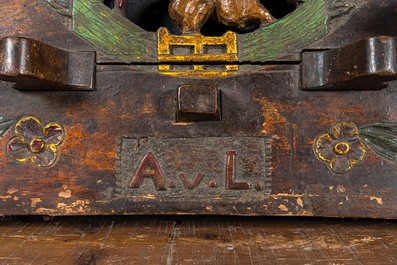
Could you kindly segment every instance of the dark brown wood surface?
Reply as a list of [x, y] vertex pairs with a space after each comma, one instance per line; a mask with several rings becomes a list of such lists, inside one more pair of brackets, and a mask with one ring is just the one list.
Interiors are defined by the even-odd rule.
[[[314, 146], [319, 135], [328, 134], [334, 124], [341, 122], [355, 123], [358, 127], [376, 123], [397, 123], [397, 83], [391, 81], [387, 89], [364, 91], [300, 91], [301, 78], [300, 65], [295, 62], [290, 64], [264, 65], [260, 71], [221, 79], [210, 80], [177, 78], [137, 70], [141, 66], [113, 65], [97, 65], [96, 88], [93, 92], [20, 91], [13, 88], [12, 83], [0, 82], [0, 113], [13, 117], [16, 121], [26, 115], [37, 117], [45, 125], [49, 123], [60, 124], [65, 132], [65, 140], [57, 148], [58, 160], [52, 167], [40, 168], [28, 160], [24, 163], [17, 162], [9, 153], [9, 142], [17, 137], [14, 126], [0, 140], [0, 215], [73, 215], [178, 213], [193, 214], [266, 215], [349, 217], [374, 217], [397, 218], [397, 190], [396, 163], [382, 158], [367, 146], [365, 159], [354, 161], [354, 166], [343, 174], [332, 172], [330, 165], [319, 159]], [[1, 2], [0, 37], [19, 36], [33, 38], [60, 49], [70, 51], [96, 51], [93, 47], [81, 39], [36, 1]], [[178, 86], [200, 84], [210, 83], [221, 91], [221, 121], [177, 122], [176, 114]], [[142, 158], [151, 152], [156, 159], [144, 164]], [[254, 143], [253, 139], [263, 139], [257, 148], [245, 148]], [[152, 181], [154, 176], [165, 181], [162, 186]], [[139, 176], [142, 172], [147, 175], [141, 187]], [[194, 179], [204, 175], [203, 181], [196, 185]], [[249, 177], [249, 173], [259, 175], [261, 181]], [[263, 165], [259, 174], [254, 165]], [[152, 167], [140, 167], [141, 163]], [[187, 162], [182, 159], [191, 156]]]
[[158, 216], [146, 217], [125, 217], [57, 218], [47, 221], [37, 218], [17, 218], [0, 221], [0, 264], [74, 264], [78, 265], [99, 264], [222, 264], [280, 264], [284, 265], [295, 264], [341, 264], [345, 265], [366, 264], [370, 265], [385, 264], [397, 264], [397, 229], [395, 221], [377, 220], [364, 220], [281, 218], [187, 217]]
[[[23, 93], [5, 86], [0, 97], [5, 104], [0, 107], [1, 112], [18, 117], [32, 112], [45, 123], [58, 122], [64, 126], [67, 137], [63, 145], [59, 147], [59, 158], [57, 164], [50, 168], [38, 168], [29, 162], [23, 164], [13, 161], [4, 152], [0, 154], [2, 170], [1, 178], [2, 214], [81, 214], [138, 212], [143, 213], [174, 212], [207, 213], [300, 215], [388, 217], [396, 217], [395, 204], [397, 193], [393, 191], [397, 184], [394, 163], [383, 160], [370, 151], [366, 159], [351, 170], [348, 175], [333, 175], [327, 168], [326, 164], [316, 158], [313, 152], [313, 144], [318, 134], [329, 132], [332, 124], [339, 120], [349, 120], [361, 125], [395, 120], [395, 89], [391, 87], [382, 91], [336, 92], [300, 92], [297, 88], [299, 78], [292, 72], [281, 71], [266, 75], [248, 75], [220, 80], [214, 83], [223, 91], [222, 121], [215, 123], [208, 122], [175, 126], [175, 95], [177, 87], [187, 81], [149, 74], [117, 73], [105, 69], [97, 74], [98, 86], [94, 93], [66, 92], [53, 92]], [[150, 137], [154, 139], [171, 138], [210, 137], [215, 135], [225, 137], [268, 137], [272, 138], [271, 169], [271, 191], [252, 201], [252, 195], [245, 200], [244, 191], [224, 191], [227, 196], [217, 200], [199, 200], [180, 197], [175, 199], [155, 190], [155, 185], [150, 185], [141, 196], [133, 197], [134, 190], [128, 187], [138, 167], [133, 165], [125, 174], [118, 172], [119, 157], [131, 157], [131, 162], [138, 163], [140, 159], [127, 149], [118, 150], [120, 140]], [[171, 157], [158, 157], [161, 168], [171, 167], [173, 173], [177, 169]], [[179, 169], [186, 170], [190, 179], [204, 169], [198, 164]], [[0, 141], [3, 150], [12, 135], [10, 131]], [[213, 164], [213, 169], [225, 170], [225, 163]], [[129, 81], [122, 85], [113, 85], [119, 77]], [[209, 188], [205, 184], [209, 179], [198, 188], [204, 192]], [[174, 175], [167, 175], [166, 180], [180, 180]], [[117, 188], [127, 189], [128, 193], [119, 193]], [[144, 91], [133, 89], [138, 83]], [[236, 178], [243, 182], [249, 180]], [[266, 90], [261, 84], [267, 84]]]

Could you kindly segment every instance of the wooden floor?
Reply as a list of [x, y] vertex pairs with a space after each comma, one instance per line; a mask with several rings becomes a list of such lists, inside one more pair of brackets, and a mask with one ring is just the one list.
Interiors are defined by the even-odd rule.
[[194, 217], [162, 216], [128, 217], [58, 217], [51, 220], [44, 220], [40, 217], [18, 218], [3, 218], [0, 222], [0, 264], [145, 264], [316, 264], [397, 264], [397, 222], [384, 220], [357, 220], [302, 218], [250, 218], [198, 216]]

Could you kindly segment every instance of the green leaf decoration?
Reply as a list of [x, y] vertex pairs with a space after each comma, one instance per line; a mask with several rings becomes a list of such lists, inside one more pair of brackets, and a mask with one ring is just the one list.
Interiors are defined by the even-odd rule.
[[103, 0], [73, 0], [73, 32], [87, 40], [103, 53], [118, 61], [126, 63], [157, 63], [157, 35], [153, 32], [148, 32], [144, 30], [116, 12], [103, 4]]
[[59, 14], [67, 16], [71, 16], [71, 11], [70, 7], [71, 5], [70, 0], [46, 0], [47, 3], [56, 10]]
[[392, 161], [397, 161], [397, 124], [387, 123], [378, 123], [364, 126], [359, 129], [360, 138], [366, 142], [374, 151], [376, 153], [382, 157]]
[[11, 117], [4, 114], [0, 114], [0, 137], [4, 135], [12, 125], [14, 122], [14, 121]]
[[239, 60], [242, 62], [263, 62], [275, 59], [279, 57], [316, 41], [327, 35], [329, 31], [329, 19], [325, 0], [305, 0], [294, 12], [284, 18], [277, 21], [265, 27], [260, 28], [251, 33], [243, 34], [238, 36], [239, 42]]
[[348, 3], [346, 3], [350, 1], [332, 0], [329, 5], [330, 15], [333, 18], [341, 16], [348, 13], [354, 8], [354, 4]]

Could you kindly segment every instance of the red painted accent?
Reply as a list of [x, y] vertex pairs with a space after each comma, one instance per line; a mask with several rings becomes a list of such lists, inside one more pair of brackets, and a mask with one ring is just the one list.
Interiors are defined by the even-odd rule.
[[32, 140], [32, 141], [30, 145], [30, 149], [31, 147], [32, 152], [39, 152], [43, 150], [45, 146], [45, 145], [44, 141], [43, 141], [39, 139], [36, 139]]
[[348, 146], [345, 144], [338, 144], [337, 146], [336, 144], [336, 149], [342, 153], [344, 153], [348, 150]]
[[51, 126], [47, 128], [47, 131], [50, 132], [61, 133], [62, 131], [62, 129], [60, 127], [56, 126]]
[[201, 173], [197, 173], [192, 183], [190, 183], [185, 174], [181, 173], [180, 176], [181, 179], [185, 188], [191, 190], [197, 187], [201, 182], [204, 176], [205, 175]]
[[217, 182], [213, 180], [212, 179], [209, 183], [209, 187], [212, 188], [216, 188], [217, 186]]
[[115, 0], [114, 5], [114, 9], [121, 13], [124, 16], [126, 16], [126, 9], [125, 0]]
[[169, 181], [168, 183], [168, 187], [172, 189], [177, 187], [176, 182], [174, 181]]
[[133, 188], [139, 188], [141, 182], [143, 177], [151, 177], [157, 190], [166, 190], [166, 187], [165, 180], [161, 171], [161, 169], [154, 155], [150, 152], [142, 159], [142, 160], [138, 169], [131, 182], [130, 187]]
[[125, 2], [125, 0], [116, 0], [116, 3], [118, 7], [120, 7], [124, 6]]
[[244, 182], [234, 182], [235, 176], [235, 162], [237, 154], [237, 151], [228, 151], [226, 152], [227, 156], [226, 176], [226, 185], [227, 189], [239, 190], [243, 190], [250, 189], [250, 183]]
[[255, 185], [255, 189], [258, 191], [262, 191], [263, 188], [261, 184], [260, 185], [259, 183]]

